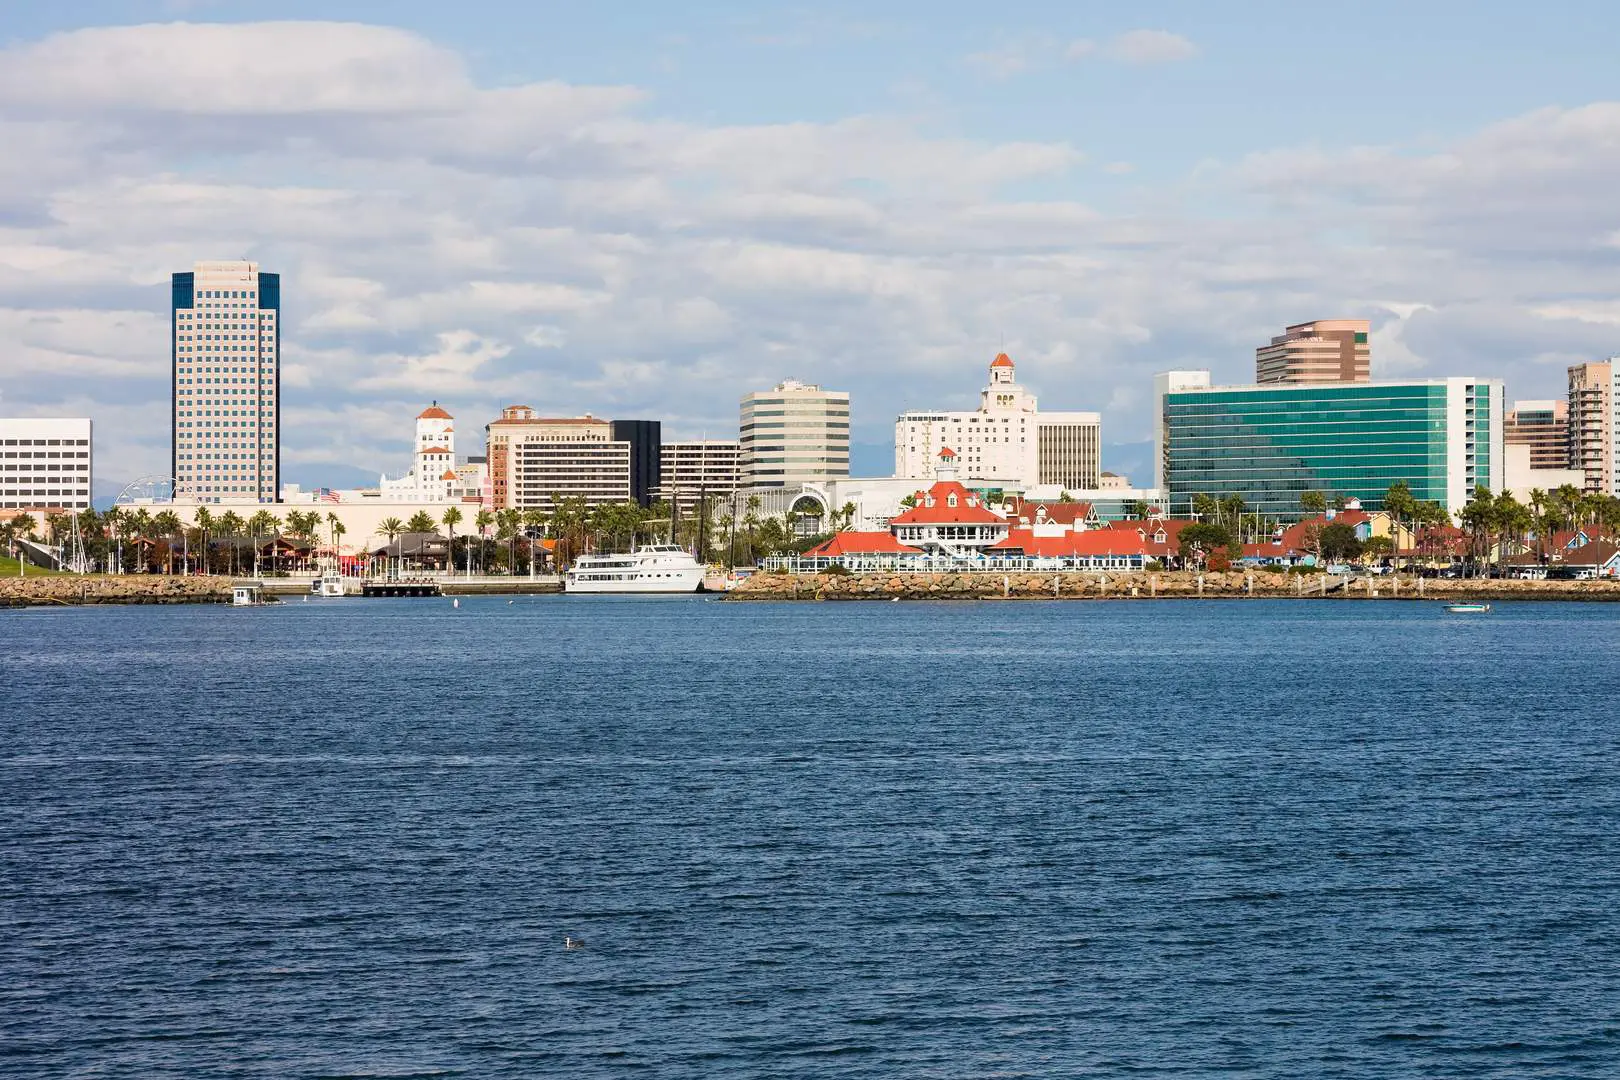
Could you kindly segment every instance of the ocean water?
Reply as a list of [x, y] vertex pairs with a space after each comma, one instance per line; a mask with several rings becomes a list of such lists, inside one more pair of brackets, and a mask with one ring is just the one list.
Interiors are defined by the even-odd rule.
[[1505, 603], [1487, 617], [1448, 616], [1435, 604], [1348, 602], [726, 604], [693, 597], [307, 602], [267, 608], [89, 608], [0, 612], [0, 1075], [7, 1077], [1605, 1077], [1620, 1076], [1620, 606]]

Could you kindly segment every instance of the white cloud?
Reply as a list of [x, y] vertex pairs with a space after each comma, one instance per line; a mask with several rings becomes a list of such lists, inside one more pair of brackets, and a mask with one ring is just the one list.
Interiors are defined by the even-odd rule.
[[1198, 51], [1197, 46], [1187, 38], [1164, 30], [1152, 29], [1138, 29], [1123, 33], [1110, 41], [1107, 51], [1110, 56], [1130, 64], [1149, 64], [1179, 61], [1195, 56]]
[[[211, 103], [193, 100], [215, 69], [191, 56], [202, 40], [240, 57], [239, 28], [178, 25], [89, 31], [8, 47], [0, 56], [0, 139], [30, 159], [0, 153], [0, 371], [8, 411], [92, 411], [105, 474], [162, 471], [168, 460], [167, 275], [199, 259], [248, 255], [283, 276], [288, 462], [337, 460], [397, 473], [413, 416], [433, 397], [459, 416], [465, 448], [500, 405], [518, 399], [557, 414], [664, 416], [673, 435], [734, 430], [737, 396], [793, 373], [852, 391], [857, 441], [882, 442], [901, 407], [971, 402], [986, 362], [1005, 342], [1050, 408], [1107, 408], [1105, 443], [1145, 438], [1146, 380], [1156, 368], [1207, 364], [1219, 378], [1247, 378], [1256, 344], [1292, 320], [1343, 315], [1373, 318], [1375, 370], [1508, 375], [1515, 398], [1558, 394], [1556, 357], [1607, 354], [1619, 316], [1612, 178], [1620, 167], [1620, 105], [1536, 111], [1438, 146], [1294, 147], [1207, 166], [1124, 214], [1088, 203], [1082, 150], [1061, 139], [996, 143], [940, 133], [929, 118], [872, 114], [815, 122], [715, 126], [658, 117], [636, 87], [477, 86], [456, 54], [409, 32], [344, 24], [274, 24], [278, 40]], [[1038, 39], [1022, 42], [1040, 62], [1169, 59], [1175, 48]], [[1219, 218], [1182, 207], [1219, 203]]]

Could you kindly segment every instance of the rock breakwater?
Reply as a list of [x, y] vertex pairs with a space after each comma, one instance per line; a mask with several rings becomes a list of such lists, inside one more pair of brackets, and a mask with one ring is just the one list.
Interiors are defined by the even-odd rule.
[[48, 605], [226, 603], [231, 598], [231, 578], [173, 577], [157, 575], [85, 576], [39, 575], [0, 579], [0, 607]]
[[1421, 579], [1409, 576], [1348, 579], [1336, 576], [1235, 572], [1067, 572], [882, 573], [796, 575], [781, 573], [757, 573], [724, 596], [728, 600], [911, 600], [1248, 598], [1457, 600], [1620, 600], [1620, 583], [1601, 581], [1532, 581], [1476, 579]]

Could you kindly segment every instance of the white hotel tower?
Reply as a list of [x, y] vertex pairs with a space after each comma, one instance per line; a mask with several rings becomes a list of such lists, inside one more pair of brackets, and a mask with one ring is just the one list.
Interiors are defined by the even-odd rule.
[[1100, 414], [1093, 412], [1040, 412], [1034, 395], [1016, 383], [1014, 362], [1003, 352], [989, 364], [989, 383], [982, 391], [977, 411], [907, 411], [897, 418], [895, 428], [895, 477], [926, 478], [935, 475], [941, 450], [952, 449], [956, 467], [965, 480], [1024, 488], [1054, 484], [1074, 491], [1100, 488]]
[[275, 502], [279, 489], [279, 371], [280, 275], [260, 272], [257, 264], [246, 260], [196, 263], [192, 272], [172, 274], [173, 471], [176, 500], [202, 502]]

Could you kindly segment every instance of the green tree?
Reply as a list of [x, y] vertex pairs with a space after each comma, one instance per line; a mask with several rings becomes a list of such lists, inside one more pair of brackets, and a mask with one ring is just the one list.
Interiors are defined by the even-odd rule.
[[406, 532], [413, 533], [431, 534], [436, 532], [436, 521], [425, 511], [417, 511], [408, 521], [406, 525]]
[[203, 574], [212, 574], [209, 556], [209, 541], [211, 532], [214, 527], [214, 521], [212, 513], [205, 507], [199, 507], [194, 515], [193, 522], [199, 537], [198, 550], [200, 554], [200, 563]]
[[1178, 553], [1184, 565], [1199, 569], [1209, 566], [1218, 570], [1242, 557], [1242, 549], [1236, 538], [1228, 529], [1217, 523], [1200, 521], [1183, 527], [1178, 536]]
[[452, 506], [444, 511], [441, 520], [447, 531], [448, 542], [447, 553], [447, 568], [453, 576], [454, 569], [455, 528], [463, 519], [463, 513], [458, 507]]
[[1307, 514], [1316, 515], [1325, 514], [1328, 502], [1327, 497], [1323, 492], [1315, 490], [1302, 491], [1299, 499], [1301, 507]]
[[521, 523], [521, 511], [515, 508], [499, 510], [496, 515], [497, 540], [506, 539], [508, 546], [508, 572], [516, 574], [516, 543]]
[[1482, 485], [1476, 487], [1471, 499], [1458, 514], [1460, 524], [1470, 537], [1470, 566], [1476, 568], [1481, 560], [1489, 553], [1498, 524], [1496, 500], [1489, 488]]
[[1363, 543], [1356, 535], [1354, 528], [1341, 522], [1330, 522], [1319, 529], [1318, 545], [1321, 557], [1331, 562], [1345, 562], [1359, 558], [1363, 550]]
[[166, 573], [170, 575], [174, 574], [174, 540], [184, 532], [183, 522], [173, 510], [164, 510], [153, 516], [152, 527], [154, 531], [165, 538]]
[[1122, 516], [1127, 520], [1146, 520], [1149, 515], [1149, 506], [1144, 500], [1128, 500], [1122, 504]]

